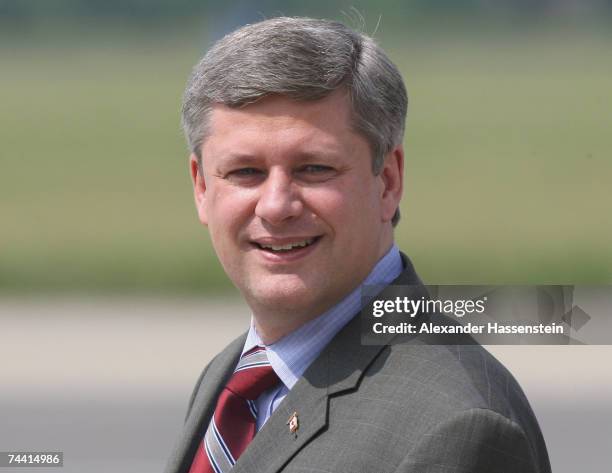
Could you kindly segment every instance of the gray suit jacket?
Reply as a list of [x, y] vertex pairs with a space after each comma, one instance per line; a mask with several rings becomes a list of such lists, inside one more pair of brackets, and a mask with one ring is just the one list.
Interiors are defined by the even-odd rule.
[[[433, 472], [440, 473], [551, 472], [544, 441], [534, 415], [521, 389], [510, 373], [480, 345], [433, 345], [417, 336], [402, 344], [383, 346], [363, 346], [360, 342], [360, 319], [356, 316], [329, 344], [288, 394], [239, 459], [232, 472], [239, 473], [350, 473]], [[213, 412], [218, 395], [235, 367], [245, 340], [244, 335], [234, 341], [207, 366], [197, 383], [190, 402], [184, 428], [166, 468], [165, 473], [187, 473]], [[412, 266], [406, 257], [406, 269], [394, 284], [421, 284]], [[294, 411], [298, 413], [300, 426], [295, 437], [289, 430], [287, 422]]]

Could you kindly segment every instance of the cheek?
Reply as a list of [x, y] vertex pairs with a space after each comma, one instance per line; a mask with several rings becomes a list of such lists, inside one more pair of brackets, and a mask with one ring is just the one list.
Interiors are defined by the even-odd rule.
[[318, 217], [326, 221], [328, 224], [333, 225], [336, 220], [342, 217], [342, 214], [348, 204], [346, 194], [339, 189], [331, 187], [323, 188], [313, 188], [306, 191], [302, 192], [302, 197], [305, 205]]
[[209, 220], [208, 224], [209, 230], [213, 239], [221, 239], [229, 241], [217, 241], [217, 244], [223, 244], [234, 239], [243, 225], [248, 221], [254, 210], [255, 201], [253, 193], [243, 189], [237, 189], [230, 186], [217, 186], [211, 189], [206, 201], [207, 214]]
[[337, 238], [341, 240], [347, 249], [360, 247], [364, 245], [368, 245], [372, 238], [376, 237], [378, 227], [381, 222], [381, 208], [377, 189], [372, 180], [364, 180], [360, 181], [352, 181], [341, 188], [332, 190], [320, 198], [324, 209], [321, 214], [333, 228]]
[[311, 189], [303, 194], [305, 205], [312, 211], [316, 218], [322, 220], [338, 236], [351, 231], [351, 227], [355, 225], [357, 220], [361, 220], [361, 203], [354, 190], [348, 190], [343, 187], [330, 187], [326, 188]]

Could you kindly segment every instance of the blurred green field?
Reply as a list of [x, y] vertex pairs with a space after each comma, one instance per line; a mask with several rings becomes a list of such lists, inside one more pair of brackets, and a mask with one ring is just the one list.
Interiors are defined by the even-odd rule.
[[[406, 136], [406, 189], [397, 236], [401, 248], [411, 255], [424, 280], [433, 283], [612, 283], [612, 132], [612, 37], [587, 31], [555, 29], [540, 32], [488, 34], [386, 33], [380, 40], [404, 73], [411, 101]], [[0, 292], [111, 291], [201, 292], [226, 290], [229, 285], [195, 216], [187, 170], [187, 155], [179, 124], [180, 98], [188, 72], [203, 50], [196, 41], [204, 35], [171, 33], [82, 36], [77, 40], [38, 39], [22, 43], [1, 41], [0, 52]]]

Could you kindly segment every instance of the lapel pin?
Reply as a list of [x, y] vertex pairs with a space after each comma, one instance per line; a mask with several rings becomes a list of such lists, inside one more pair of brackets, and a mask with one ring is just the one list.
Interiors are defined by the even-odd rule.
[[299, 422], [297, 412], [294, 412], [289, 418], [287, 422], [288, 428], [289, 426], [289, 431], [294, 434], [297, 439], [297, 431], [299, 427]]

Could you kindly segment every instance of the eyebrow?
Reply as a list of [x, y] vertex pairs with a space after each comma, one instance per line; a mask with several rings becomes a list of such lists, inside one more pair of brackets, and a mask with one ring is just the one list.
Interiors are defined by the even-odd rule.
[[331, 160], [340, 158], [340, 154], [335, 151], [326, 149], [327, 150], [311, 152], [307, 151], [305, 152], [301, 152], [297, 154], [297, 161], [308, 161], [313, 160], [315, 161], [323, 159], [326, 160]]
[[[294, 154], [292, 159], [297, 163], [301, 163], [311, 161], [335, 161], [341, 157], [341, 155], [335, 151], [329, 150], [324, 150], [320, 151], [300, 151]], [[221, 160], [219, 163], [220, 166], [227, 165], [257, 163], [265, 159], [265, 157], [246, 153], [230, 153], [226, 155], [219, 155]]]
[[239, 164], [246, 164], [260, 162], [262, 158], [255, 155], [245, 154], [240, 153], [238, 154], [231, 153], [226, 155], [218, 155], [219, 160], [216, 167]]

